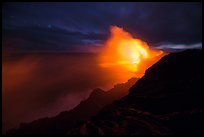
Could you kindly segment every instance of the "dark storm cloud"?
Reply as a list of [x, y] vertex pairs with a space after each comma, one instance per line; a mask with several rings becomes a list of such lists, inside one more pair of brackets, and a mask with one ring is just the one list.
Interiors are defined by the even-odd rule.
[[147, 3], [149, 4], [143, 3], [139, 3], [141, 4], [135, 5], [135, 10], [132, 11], [128, 16], [127, 20], [124, 21], [123, 24], [128, 31], [132, 33], [136, 33], [134, 34], [139, 36], [138, 37], [142, 38], [151, 43], [165, 42], [184, 43], [190, 43], [199, 42], [201, 41], [202, 19], [202, 8], [201, 4], [197, 3]]
[[[84, 34], [84, 33], [78, 31], [66, 30], [52, 26], [51, 28], [37, 27], [21, 27], [7, 28], [7, 30], [4, 30], [3, 32], [5, 38], [10, 38], [11, 40], [14, 38], [13, 42], [9, 46], [13, 48], [14, 49], [18, 50], [18, 48], [24, 49], [43, 50], [62, 50], [66, 49], [68, 50], [80, 45], [95, 44], [101, 43], [101, 41], [106, 39], [105, 35], [93, 32], [88, 33]], [[24, 41], [23, 43], [15, 42], [15, 38], [21, 39]], [[18, 46], [21, 45], [21, 47]]]
[[[151, 44], [159, 43], [163, 42], [179, 44], [187, 44], [201, 43], [202, 29], [202, 7], [201, 3], [126, 3], [119, 2], [117, 3], [104, 3], [101, 2], [97, 3], [5, 3], [3, 6], [3, 28], [5, 32], [10, 31], [8, 38], [11, 34], [13, 37], [22, 36], [22, 34], [18, 35], [17, 34], [22, 32], [24, 41], [29, 41], [30, 46], [26, 45], [20, 48], [34, 49], [59, 50], [67, 50], [80, 45], [89, 45], [87, 44], [97, 45], [103, 43], [107, 38], [109, 34], [109, 27], [112, 25], [116, 25], [123, 28], [135, 36], [144, 40]], [[8, 29], [13, 25], [13, 29]]]

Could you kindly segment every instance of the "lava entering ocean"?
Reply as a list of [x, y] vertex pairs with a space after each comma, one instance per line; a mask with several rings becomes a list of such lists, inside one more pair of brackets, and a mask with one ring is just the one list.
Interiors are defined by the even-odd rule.
[[120, 73], [124, 73], [123, 74], [119, 76], [124, 78], [121, 79], [127, 79], [127, 75], [131, 75], [137, 77], [142, 77], [144, 74], [146, 69], [148, 68], [155, 63], [162, 57], [168, 53], [166, 53], [160, 50], [156, 50], [150, 49], [150, 48], [147, 43], [139, 39], [134, 38], [131, 34], [116, 26], [111, 26], [110, 30], [111, 34], [110, 38], [108, 39], [100, 56], [100, 61], [99, 65], [102, 67], [107, 68], [112, 68], [112, 71], [116, 71], [119, 72], [118, 70], [121, 70]]

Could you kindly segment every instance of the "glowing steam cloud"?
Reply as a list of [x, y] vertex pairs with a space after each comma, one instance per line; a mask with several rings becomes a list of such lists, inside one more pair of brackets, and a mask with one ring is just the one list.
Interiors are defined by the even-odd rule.
[[147, 43], [139, 39], [133, 38], [133, 36], [127, 32], [123, 30], [123, 29], [116, 26], [112, 26], [110, 29], [111, 35], [109, 39], [107, 41], [104, 49], [100, 57], [100, 61], [99, 65], [104, 68], [111, 68], [114, 70], [121, 70], [121, 73], [126, 73], [124, 74], [122, 75], [128, 75], [127, 73], [132, 73], [132, 76], [138, 77], [142, 77], [143, 76], [146, 69], [155, 63], [162, 57], [167, 54], [161, 50], [156, 50], [150, 49], [150, 48]]

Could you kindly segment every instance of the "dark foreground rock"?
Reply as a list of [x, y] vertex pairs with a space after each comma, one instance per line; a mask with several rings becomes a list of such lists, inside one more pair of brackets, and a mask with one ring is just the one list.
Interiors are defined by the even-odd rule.
[[106, 107], [99, 113], [89, 120], [79, 124], [71, 130], [68, 131], [67, 134], [97, 134], [101, 135], [105, 134], [116, 135], [202, 135], [202, 126], [203, 128], [202, 119], [202, 70], [202, 51], [198, 50], [189, 50], [183, 52], [170, 54], [162, 58], [162, 59], [147, 70], [144, 77], [137, 81], [136, 84], [131, 87], [129, 94], [120, 100], [114, 102], [113, 104]]
[[[70, 135], [85, 135], [89, 134], [94, 135], [202, 135], [203, 119], [202, 114], [202, 50], [188, 50], [178, 53], [173, 53], [166, 56], [147, 70], [144, 76], [131, 87], [128, 95], [119, 100], [113, 102], [112, 104], [105, 107], [98, 113], [87, 120], [82, 121], [78, 121], [65, 131], [63, 134]], [[26, 133], [35, 134], [33, 132], [26, 130], [26, 128], [22, 128], [12, 133], [14, 134], [22, 134]], [[65, 127], [71, 124], [67, 122], [61, 126]], [[36, 133], [40, 133], [40, 130], [34, 132]], [[58, 127], [50, 129], [50, 130], [54, 130]], [[51, 133], [48, 130], [46, 134]]]
[[83, 101], [77, 106], [73, 109], [69, 111], [65, 111], [54, 117], [48, 118], [44, 118], [37, 120], [34, 121], [30, 123], [25, 123], [21, 124], [19, 129], [14, 129], [10, 130], [7, 134], [58, 134], [64, 134], [71, 128], [80, 120], [85, 120], [99, 112], [104, 106], [110, 104], [115, 100], [117, 100], [123, 97], [128, 94], [128, 91], [131, 86], [139, 79], [137, 78], [132, 78], [127, 81], [127, 82], [115, 85], [113, 88], [108, 91], [103, 91], [102, 89], [98, 88], [92, 91], [91, 95], [87, 99]]

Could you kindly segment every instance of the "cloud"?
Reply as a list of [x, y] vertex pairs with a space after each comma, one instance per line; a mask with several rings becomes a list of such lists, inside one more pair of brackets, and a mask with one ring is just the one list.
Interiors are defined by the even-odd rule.
[[183, 44], [172, 44], [168, 43], [170, 44], [162, 44], [158, 46], [153, 47], [156, 49], [160, 49], [168, 52], [169, 51], [176, 51], [177, 49], [177, 51], [189, 49], [202, 49], [202, 43], [190, 44], [189, 45]]
[[[54, 50], [58, 51], [59, 50], [63, 51], [64, 50], [71, 51], [74, 49], [80, 48], [80, 46], [87, 45], [93, 46], [94, 45], [101, 45], [103, 41], [105, 41], [106, 37], [104, 34], [96, 33], [84, 33], [79, 31], [67, 30], [63, 29], [53, 26], [52, 28], [40, 27], [39, 26], [31, 27], [26, 26], [24, 27], [11, 27], [3, 30], [3, 44], [5, 49], [7, 48], [14, 49], [18, 51], [27, 50]], [[9, 47], [8, 45], [9, 42]]]
[[[141, 3], [143, 2], [135, 3], [106, 3], [100, 2], [98, 3], [45, 3], [41, 4], [37, 3], [33, 4], [25, 3], [20, 3], [7, 4], [3, 6], [3, 19], [2, 23], [4, 32], [11, 36], [15, 37], [22, 36], [28, 43], [24, 48], [32, 49], [53, 50], [68, 50], [75, 46], [90, 44], [100, 44], [100, 41], [105, 41], [109, 34], [109, 28], [112, 24], [123, 28], [137, 38], [141, 38], [151, 44], [162, 42], [177, 43], [183, 43], [187, 45], [202, 42], [202, 3], [194, 3], [190, 2], [180, 3], [164, 3], [160, 2], [156, 3]], [[11, 29], [9, 29], [8, 25], [15, 26]], [[52, 28], [48, 28], [48, 24], [51, 24]], [[27, 45], [33, 45], [28, 48]], [[40, 27], [36, 27], [39, 23]]]

